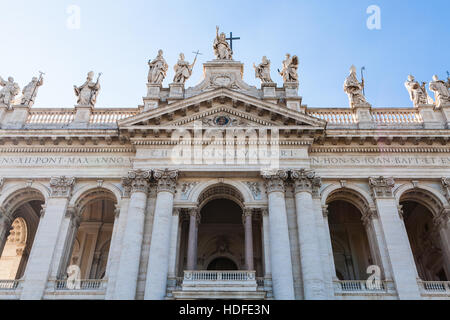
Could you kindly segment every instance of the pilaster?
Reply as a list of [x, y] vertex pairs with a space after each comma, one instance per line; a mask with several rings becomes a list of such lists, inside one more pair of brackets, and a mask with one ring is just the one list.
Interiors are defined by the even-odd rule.
[[44, 292], [50, 273], [53, 259], [55, 255], [59, 235], [67, 233], [68, 224], [63, 224], [66, 214], [66, 210], [75, 182], [75, 178], [62, 176], [63, 177], [55, 177], [50, 180], [51, 195], [45, 205], [45, 212], [41, 217], [31, 251], [30, 257], [25, 275], [21, 299], [26, 300], [35, 300], [42, 299]]
[[393, 178], [378, 177], [369, 179], [369, 184], [371, 188], [373, 197], [377, 208], [379, 219], [392, 269], [392, 273], [399, 298], [408, 300], [415, 299], [421, 299], [419, 287], [417, 282], [418, 278], [417, 272], [406, 230], [403, 222], [400, 217], [396, 200], [393, 194], [393, 189], [395, 182]]

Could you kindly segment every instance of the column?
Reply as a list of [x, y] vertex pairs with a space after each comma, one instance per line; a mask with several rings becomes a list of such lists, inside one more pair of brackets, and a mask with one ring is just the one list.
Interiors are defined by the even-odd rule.
[[295, 300], [293, 277], [288, 225], [287, 219], [284, 182], [288, 176], [287, 171], [281, 170], [275, 173], [263, 173], [263, 177], [266, 181], [266, 190], [268, 194], [269, 224], [270, 253], [271, 257], [272, 276], [273, 290], [275, 299], [280, 300]]
[[51, 272], [50, 277], [52, 279], [63, 279], [66, 274], [67, 267], [69, 266], [72, 252], [73, 248], [73, 243], [75, 239], [81, 220], [81, 214], [76, 208], [70, 207], [66, 211], [65, 217], [62, 223], [57, 245], [53, 259]]
[[253, 236], [253, 232], [252, 228], [253, 222], [252, 223], [253, 213], [253, 209], [246, 208], [245, 210], [244, 208], [243, 219], [244, 226], [245, 232], [245, 262], [247, 269], [247, 270], [252, 271], [256, 268], [254, 268]]
[[442, 210], [434, 219], [435, 230], [438, 232], [440, 240], [441, 248], [443, 254], [444, 260], [444, 266], [447, 277], [450, 277], [450, 208], [443, 208]]
[[67, 231], [61, 229], [62, 224], [65, 217], [67, 207], [75, 180], [74, 178], [68, 178], [64, 176], [50, 179], [51, 195], [45, 205], [45, 209], [41, 211], [41, 216], [40, 220], [31, 251], [29, 260], [25, 271], [23, 288], [21, 296], [21, 300], [37, 300], [42, 299], [51, 269], [53, 256], [54, 256], [59, 234]]
[[197, 246], [198, 230], [199, 214], [198, 209], [194, 208], [189, 210], [189, 223], [188, 246], [187, 267], [187, 271], [192, 271], [196, 270], [197, 266]]
[[122, 244], [123, 237], [126, 226], [128, 206], [129, 206], [130, 188], [126, 188], [124, 192], [121, 200], [120, 207], [116, 207], [115, 214], [115, 218], [112, 237], [111, 242], [110, 252], [108, 258], [106, 273], [106, 277], [108, 281], [106, 289], [106, 294], [105, 299], [110, 300], [114, 298], [115, 287], [120, 260]]
[[408, 300], [421, 299], [420, 291], [417, 281], [417, 272], [413, 258], [409, 241], [405, 227], [398, 210], [396, 199], [394, 198], [392, 190], [395, 184], [394, 179], [390, 178], [378, 177], [380, 178], [370, 178], [369, 182], [377, 209], [380, 223], [384, 238], [388, 255], [392, 269], [392, 275], [394, 279], [399, 298]]
[[301, 265], [304, 295], [305, 300], [318, 300], [327, 298], [324, 286], [322, 268], [320, 258], [319, 235], [316, 226], [313, 199], [312, 200], [313, 187], [318, 189], [321, 185], [321, 179], [316, 177], [314, 171], [300, 170], [299, 171], [293, 170], [291, 176], [295, 185], [295, 198], [297, 218], [297, 223], [299, 240]]
[[124, 187], [131, 187], [131, 194], [127, 216], [127, 220], [122, 241], [122, 247], [115, 288], [114, 298], [118, 300], [135, 300], [139, 268], [141, 251], [143, 239], [144, 227], [149, 185], [149, 180], [152, 172], [143, 170], [129, 171], [127, 178], [123, 179]]
[[378, 215], [376, 210], [368, 209], [363, 215], [362, 219], [365, 227], [369, 242], [371, 253], [374, 260], [373, 263], [377, 265], [381, 268], [384, 275], [385, 280], [392, 280], [391, 269], [388, 256], [385, 242], [383, 236], [380, 224]]
[[158, 184], [153, 227], [149, 257], [147, 270], [147, 274], [144, 299], [147, 300], [160, 300], [164, 299], [166, 292], [167, 280], [169, 264], [170, 244], [170, 235], [171, 227], [174, 196], [176, 189], [176, 183], [178, 176], [178, 170], [171, 171], [167, 170], [154, 170], [154, 177]]
[[172, 216], [171, 228], [170, 247], [169, 271], [168, 275], [170, 279], [171, 278], [176, 278], [177, 260], [179, 243], [180, 233], [180, 217], [182, 214], [182, 209], [178, 208], [174, 208]]
[[264, 250], [264, 275], [265, 279], [270, 278], [272, 278], [271, 263], [270, 258], [271, 254], [270, 254], [269, 225], [269, 213], [268, 209], [264, 208], [263, 210], [262, 208], [262, 221], [263, 219], [262, 228], [262, 232], [263, 236], [262, 239], [263, 243], [262, 246]]

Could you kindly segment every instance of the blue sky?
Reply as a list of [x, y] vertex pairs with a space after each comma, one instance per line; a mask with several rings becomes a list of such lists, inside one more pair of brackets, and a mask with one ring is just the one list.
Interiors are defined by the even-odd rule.
[[[103, 72], [102, 87], [97, 107], [134, 107], [142, 103], [148, 71], [147, 61], [155, 57], [159, 48], [163, 49], [170, 68], [164, 85], [168, 86], [173, 77], [173, 67], [180, 52], [184, 52], [188, 61], [194, 60], [191, 52], [198, 49], [203, 53], [187, 86], [195, 86], [203, 76], [201, 63], [213, 59], [212, 43], [215, 35], [215, 26], [219, 25], [224, 32], [232, 32], [243, 39], [234, 44], [234, 59], [245, 63], [244, 80], [252, 85], [259, 85], [251, 65], [265, 55], [272, 61], [272, 77], [281, 86], [283, 81], [276, 71], [287, 52], [298, 55], [300, 62], [300, 91], [304, 103], [311, 107], [340, 107], [348, 105], [347, 97], [341, 87], [351, 65], [366, 66], [366, 98], [376, 107], [401, 107], [412, 106], [403, 84], [410, 72], [420, 81], [429, 82], [434, 73], [446, 79], [446, 71], [450, 69], [449, 53], [450, 49], [450, 2], [446, 0], [414, 1], [408, 0], [327, 0], [297, 0], [223, 1], [201, 0], [181, 1], [107, 0], [0, 0], [2, 15], [0, 21], [2, 48], [0, 59], [0, 75], [4, 78], [12, 75], [22, 88], [39, 70], [46, 71], [46, 83], [40, 90], [35, 107], [73, 107], [76, 101], [72, 86], [83, 84], [87, 71]], [[370, 30], [366, 27], [367, 9], [371, 4], [381, 7], [381, 30]], [[81, 10], [80, 29], [72, 30], [67, 27], [69, 5], [77, 5]]]

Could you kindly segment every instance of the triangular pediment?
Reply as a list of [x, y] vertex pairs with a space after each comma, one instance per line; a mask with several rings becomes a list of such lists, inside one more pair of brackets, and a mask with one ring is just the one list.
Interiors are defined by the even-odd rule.
[[288, 109], [287, 107], [240, 93], [227, 88], [222, 88], [211, 91], [202, 93], [198, 95], [169, 104], [160, 106], [154, 109], [146, 111], [132, 117], [119, 121], [119, 129], [126, 129], [153, 126], [172, 127], [189, 126], [199, 121], [205, 126], [244, 126], [299, 127], [307, 127], [311, 130], [322, 130], [326, 127], [326, 122], [295, 110]]

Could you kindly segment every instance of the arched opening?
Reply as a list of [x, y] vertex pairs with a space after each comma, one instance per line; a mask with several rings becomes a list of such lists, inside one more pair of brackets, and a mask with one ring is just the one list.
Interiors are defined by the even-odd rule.
[[45, 199], [39, 191], [32, 189], [18, 191], [9, 197], [5, 202], [5, 209], [10, 212], [9, 226], [7, 226], [8, 232], [0, 240], [0, 280], [15, 280], [20, 279], [24, 276], [29, 257], [34, 241], [40, 219], [42, 207], [44, 203]]
[[71, 265], [76, 265], [81, 269], [80, 277], [83, 279], [102, 279], [105, 277], [115, 217], [116, 201], [114, 196], [111, 192], [103, 190], [98, 190], [83, 197], [79, 204], [81, 215], [79, 221], [74, 225], [73, 238], [70, 250], [70, 258], [61, 272], [61, 276], [65, 277], [67, 267]]
[[[425, 281], [450, 281], [449, 267], [446, 264], [444, 256], [440, 233], [434, 224], [433, 217], [432, 206], [415, 198], [412, 194], [405, 194], [400, 201], [402, 208], [404, 221], [416, 267], [420, 278]], [[428, 197], [422, 196], [421, 199], [425, 199]]]
[[[250, 269], [256, 271], [256, 275], [262, 277], [264, 273], [263, 267], [262, 228], [262, 217], [257, 211], [253, 212], [251, 218], [244, 219], [243, 198], [239, 191], [231, 186], [221, 184], [209, 188], [202, 193], [199, 198], [199, 217], [195, 229], [195, 246], [193, 270], [229, 271]], [[190, 269], [189, 246], [190, 223], [196, 220], [187, 214], [181, 225], [180, 255], [178, 269], [178, 275], [182, 275], [183, 271]], [[247, 238], [252, 240], [253, 250], [249, 250], [246, 242], [246, 226], [251, 226], [252, 236]], [[253, 268], [248, 266], [247, 261], [253, 261]]]
[[330, 234], [332, 245], [333, 254], [337, 277], [341, 280], [367, 280], [367, 275], [366, 270], [373, 262], [371, 255], [369, 243], [365, 227], [362, 222], [362, 215], [360, 211], [356, 206], [349, 202], [341, 200], [333, 200], [328, 205], [328, 218]]
[[219, 257], [221, 258], [217, 258], [210, 262], [207, 268], [207, 270], [226, 271], [234, 271], [238, 270], [238, 268], [234, 261], [228, 258], [224, 257]]

